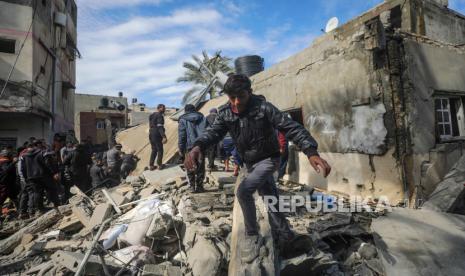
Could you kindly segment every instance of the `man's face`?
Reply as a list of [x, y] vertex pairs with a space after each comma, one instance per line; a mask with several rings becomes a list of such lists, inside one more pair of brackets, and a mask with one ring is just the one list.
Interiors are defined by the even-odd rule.
[[228, 95], [233, 111], [238, 111], [236, 112], [241, 113], [245, 111], [249, 100], [250, 98], [250, 92], [245, 90], [242, 91], [236, 94], [230, 95]]
[[161, 113], [165, 113], [165, 109], [167, 109], [163, 106], [159, 108], [159, 112]]

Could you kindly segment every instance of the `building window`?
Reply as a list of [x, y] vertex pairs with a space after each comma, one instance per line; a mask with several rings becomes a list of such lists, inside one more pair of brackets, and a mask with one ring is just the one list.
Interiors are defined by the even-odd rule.
[[140, 107], [140, 111], [142, 112], [146, 110], [145, 109], [144, 107]]
[[446, 140], [455, 137], [465, 137], [464, 107], [464, 101], [463, 97], [439, 97], [435, 99], [435, 104], [436, 122], [438, 138], [441, 140]]
[[99, 129], [105, 129], [105, 121], [101, 120], [99, 121], [97, 121], [97, 123], [96, 128]]
[[15, 51], [16, 41], [11, 39], [0, 38], [0, 52], [12, 54], [15, 54]]

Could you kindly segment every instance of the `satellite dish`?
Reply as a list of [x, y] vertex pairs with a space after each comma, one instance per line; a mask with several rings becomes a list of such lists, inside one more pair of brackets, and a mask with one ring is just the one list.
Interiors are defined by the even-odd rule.
[[337, 17], [334, 17], [332, 18], [328, 21], [326, 25], [325, 32], [327, 33], [332, 31], [338, 27], [339, 21]]

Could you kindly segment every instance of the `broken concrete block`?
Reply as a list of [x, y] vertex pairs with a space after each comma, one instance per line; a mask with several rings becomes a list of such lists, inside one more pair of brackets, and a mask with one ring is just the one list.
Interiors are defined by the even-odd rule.
[[89, 228], [90, 226], [90, 218], [91, 218], [87, 211], [81, 206], [79, 205], [75, 206], [73, 206], [72, 209], [73, 214], [85, 227]]
[[192, 269], [193, 275], [216, 275], [220, 267], [222, 259], [222, 255], [212, 243], [212, 242], [206, 239], [201, 236], [197, 236], [196, 241], [194, 245], [191, 249], [187, 251], [187, 261], [189, 265]]
[[26, 245], [30, 243], [30, 242], [34, 240], [34, 236], [31, 234], [25, 234], [24, 236], [23, 234], [21, 241], [21, 245], [25, 246]]
[[64, 234], [62, 231], [58, 230], [54, 230], [40, 236], [39, 239], [41, 241], [57, 240], [61, 240], [64, 238]]
[[147, 197], [154, 193], [156, 191], [157, 191], [156, 187], [152, 185], [149, 185], [148, 187], [141, 190], [139, 194], [140, 198], [142, 199]]
[[72, 214], [72, 215], [63, 218], [63, 219], [58, 227], [58, 229], [62, 230], [64, 232], [76, 232], [83, 228], [84, 226], [81, 222], [76, 216]]
[[439, 212], [448, 212], [461, 214], [465, 214], [465, 212], [462, 207], [464, 206], [465, 202], [465, 154], [457, 162], [454, 166], [444, 178], [442, 182], [439, 183], [433, 193], [429, 197], [429, 198], [421, 208]]
[[158, 239], [162, 238], [167, 235], [167, 234], [171, 228], [172, 230], [173, 224], [173, 220], [171, 215], [169, 214], [164, 213], [160, 214], [159, 213], [155, 214], [149, 227], [146, 236], [151, 238]]
[[359, 249], [358, 248], [358, 252], [363, 259], [369, 260], [375, 258], [377, 255], [377, 250], [375, 246], [371, 244], [367, 243], [362, 243]]
[[113, 208], [111, 204], [107, 203], [103, 203], [96, 206], [92, 215], [89, 222], [89, 228], [91, 229], [98, 225], [99, 225], [106, 219], [110, 216]]
[[118, 259], [116, 261], [111, 257], [105, 258], [111, 261], [115, 261], [115, 263], [122, 265], [128, 264], [131, 265], [138, 265], [150, 263], [155, 263], [156, 261], [155, 257], [151, 249], [145, 246], [141, 246], [137, 245], [138, 246], [131, 246], [112, 252], [112, 255]]
[[[170, 263], [169, 262], [165, 262], [163, 263], [155, 265], [153, 264], [148, 264], [144, 266], [143, 271], [141, 275], [144, 276], [181, 276], [183, 275], [180, 267], [174, 266]], [[209, 275], [207, 274], [198, 274], [201, 275]]]
[[[60, 250], [52, 254], [50, 258], [56, 266], [57, 265], [63, 266], [72, 271], [76, 272], [79, 265], [84, 258], [84, 254], [76, 252], [72, 252]], [[102, 263], [98, 257], [94, 255], [91, 255], [86, 265], [85, 269], [85, 273], [82, 275], [104, 275]], [[120, 269], [121, 266], [112, 262], [108, 261], [109, 262], [105, 262], [106, 266], [111, 269], [116, 270]]]

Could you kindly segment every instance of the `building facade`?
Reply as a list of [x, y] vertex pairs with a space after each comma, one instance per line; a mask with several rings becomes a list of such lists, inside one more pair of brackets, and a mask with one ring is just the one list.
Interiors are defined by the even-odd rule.
[[54, 133], [67, 131], [74, 128], [74, 100], [76, 59], [79, 55], [77, 48], [77, 35], [76, 31], [77, 17], [77, 7], [74, 1], [55, 0], [49, 1], [34, 0], [30, 1], [22, 0], [1, 0], [0, 6], [0, 144], [8, 144], [16, 147], [20, 145], [30, 137], [44, 138], [50, 141]]
[[349, 195], [377, 198], [386, 197], [393, 204], [408, 202], [418, 205], [430, 196], [436, 186], [464, 152], [465, 132], [464, 124], [465, 84], [465, 16], [447, 8], [447, 1], [419, 0], [389, 0], [317, 39], [306, 49], [258, 74], [253, 76], [254, 93], [261, 94], [284, 111], [288, 111], [312, 133], [320, 144], [320, 153], [334, 166], [331, 175], [326, 179], [315, 173], [304, 155], [291, 150], [289, 165], [289, 179], [298, 182]]
[[128, 127], [128, 105], [127, 98], [122, 96], [122, 92], [118, 97], [77, 93], [75, 96], [75, 133], [79, 141], [83, 142], [85, 139], [89, 139], [94, 144], [103, 144], [106, 146], [111, 145], [114, 139], [115, 131]]

